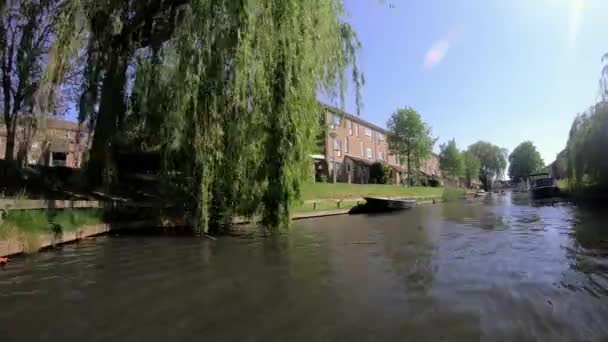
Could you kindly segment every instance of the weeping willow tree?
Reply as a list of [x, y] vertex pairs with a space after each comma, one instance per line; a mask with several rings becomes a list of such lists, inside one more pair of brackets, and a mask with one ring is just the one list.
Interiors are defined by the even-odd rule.
[[587, 112], [576, 117], [572, 125], [569, 138], [566, 149], [568, 169], [567, 170], [570, 188], [579, 190], [590, 189], [604, 191], [608, 191], [608, 161], [605, 156], [605, 147], [608, 146], [608, 104], [601, 102], [593, 107]]
[[[359, 90], [363, 80], [356, 66], [356, 54], [359, 44], [351, 27], [343, 21], [344, 11], [341, 0], [190, 0], [107, 1], [74, 0], [66, 13], [47, 79], [51, 85], [61, 78], [61, 64], [77, 49], [75, 42], [82, 42], [80, 49], [87, 48], [88, 61], [81, 105], [81, 118], [94, 116], [97, 122], [89, 166], [93, 183], [111, 179], [112, 157], [112, 145], [118, 135], [129, 127], [137, 131], [141, 142], [158, 149], [164, 155], [166, 170], [183, 173], [196, 227], [201, 231], [217, 230], [227, 225], [235, 214], [252, 216], [260, 213], [263, 225], [272, 230], [289, 225], [290, 206], [299, 196], [302, 183], [310, 169], [309, 155], [313, 148], [322, 110], [316, 98], [320, 90], [343, 98], [346, 83], [345, 74], [350, 69], [360, 102]], [[133, 70], [133, 81], [128, 78], [129, 70]], [[98, 99], [98, 111], [93, 103]]]
[[599, 86], [600, 94], [598, 103], [590, 108], [585, 112], [576, 116], [571, 127], [565, 153], [565, 157], [567, 166], [566, 171], [569, 181], [569, 187], [577, 191], [598, 191], [605, 194], [608, 190], [608, 160], [605, 156], [605, 149], [608, 144], [608, 53], [601, 58], [604, 65], [601, 72]]

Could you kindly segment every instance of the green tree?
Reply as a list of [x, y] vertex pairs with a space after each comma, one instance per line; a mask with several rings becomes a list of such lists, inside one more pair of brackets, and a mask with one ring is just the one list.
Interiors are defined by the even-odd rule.
[[433, 146], [436, 141], [431, 135], [431, 128], [424, 123], [418, 113], [413, 109], [408, 107], [396, 110], [391, 116], [387, 123], [389, 133], [387, 138], [390, 152], [399, 157], [401, 163], [407, 165], [407, 175], [408, 185], [412, 184], [413, 169], [419, 169], [422, 161], [429, 157], [432, 151]]
[[567, 171], [570, 182], [571, 188], [592, 188], [603, 191], [608, 190], [608, 160], [605, 155], [605, 146], [608, 146], [608, 103], [602, 102], [590, 108], [586, 113], [577, 116], [572, 125], [566, 149], [567, 161]]
[[472, 180], [479, 180], [480, 171], [481, 167], [481, 163], [479, 159], [472, 153], [468, 151], [462, 152], [464, 167], [464, 175], [467, 182], [467, 186], [470, 187], [472, 186]]
[[461, 153], [457, 147], [455, 139], [453, 139], [439, 146], [441, 151], [439, 157], [441, 170], [448, 174], [452, 179], [456, 179], [464, 175], [464, 161]]
[[[66, 2], [59, 32], [46, 75], [47, 89], [51, 89], [62, 76], [62, 66], [79, 50], [86, 50], [87, 60], [80, 111], [82, 119], [91, 118], [96, 124], [88, 168], [93, 185], [112, 178], [112, 149], [128, 127], [152, 138], [139, 139], [163, 153], [166, 169], [184, 174], [184, 191], [189, 197], [186, 202], [192, 205], [194, 223], [201, 231], [218, 230], [230, 223], [234, 215], [261, 216], [263, 224], [271, 230], [288, 225], [291, 204], [299, 197], [301, 186], [310, 173], [309, 160], [319, 128], [319, 118], [323, 110], [317, 100], [318, 90], [343, 97], [346, 87], [346, 69], [351, 71], [359, 103], [359, 91], [363, 81], [356, 64], [356, 52], [361, 47], [354, 31], [344, 20], [342, 0], [297, 1], [293, 0], [223, 1], [201, 0], [138, 0], [116, 1], [70, 0]], [[133, 94], [129, 92], [129, 75], [134, 75]], [[129, 115], [140, 116], [129, 122]]]
[[0, 100], [7, 137], [4, 159], [13, 161], [16, 142], [17, 128], [33, 121], [35, 95], [39, 86], [54, 34], [56, 21], [60, 14], [61, 8], [61, 0], [33, 0], [31, 1], [11, 1], [6, 4], [3, 0], [0, 6], [0, 63], [1, 79], [0, 90], [2, 94]]
[[483, 141], [479, 141], [472, 145], [467, 149], [480, 160], [480, 178], [486, 190], [490, 190], [492, 180], [496, 178], [500, 178], [503, 176], [507, 163], [507, 150], [499, 147], [488, 142]]
[[370, 168], [370, 182], [376, 184], [386, 184], [390, 177], [390, 167], [385, 163], [381, 162], [377, 162], [372, 164]]
[[544, 166], [544, 163], [539, 152], [537, 150], [534, 144], [530, 141], [525, 141], [518, 145], [508, 157], [509, 163], [508, 173], [510, 178], [513, 180], [518, 180], [536, 172], [541, 171]]

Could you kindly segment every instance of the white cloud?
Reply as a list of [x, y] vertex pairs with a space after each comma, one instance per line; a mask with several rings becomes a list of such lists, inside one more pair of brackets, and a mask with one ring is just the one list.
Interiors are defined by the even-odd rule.
[[571, 5], [569, 10], [568, 37], [568, 43], [570, 47], [573, 47], [579, 34], [581, 27], [584, 5], [584, 0], [571, 0]]
[[434, 67], [440, 63], [444, 58], [450, 46], [450, 42], [446, 39], [442, 39], [435, 42], [432, 46], [426, 53], [424, 59], [424, 68], [430, 69]]

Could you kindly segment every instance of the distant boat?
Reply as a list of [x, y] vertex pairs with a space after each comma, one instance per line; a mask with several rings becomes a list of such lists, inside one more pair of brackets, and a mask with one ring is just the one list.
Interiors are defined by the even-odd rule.
[[529, 182], [530, 186], [529, 190], [533, 198], [544, 198], [556, 196], [559, 192], [556, 181], [550, 174], [546, 173], [537, 173], [529, 176]]
[[397, 210], [410, 209], [416, 205], [416, 200], [410, 199], [395, 199], [379, 197], [364, 197], [367, 203], [366, 203], [369, 209], [380, 211], [386, 211]]

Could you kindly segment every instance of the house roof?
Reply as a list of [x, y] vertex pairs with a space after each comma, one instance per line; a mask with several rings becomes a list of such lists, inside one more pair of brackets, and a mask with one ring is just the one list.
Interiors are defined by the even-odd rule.
[[367, 165], [368, 166], [370, 166], [375, 163], [374, 162], [368, 159], [356, 157], [348, 155], [343, 158], [345, 159], [350, 159], [355, 162]]
[[[343, 158], [345, 159], [350, 159], [357, 163], [359, 163], [363, 164], [367, 166], [370, 166], [379, 161], [374, 161], [364, 158], [353, 156], [348, 155]], [[405, 170], [401, 167], [393, 164], [388, 163], [384, 163], [387, 165], [391, 168], [397, 171], [402, 172]]]
[[374, 129], [384, 134], [387, 134], [388, 132], [386, 129], [379, 126], [373, 124], [361, 118], [361, 117], [350, 114], [340, 109], [326, 104], [322, 104], [325, 108], [332, 112], [332, 113], [342, 115], [351, 121], [359, 123]]

